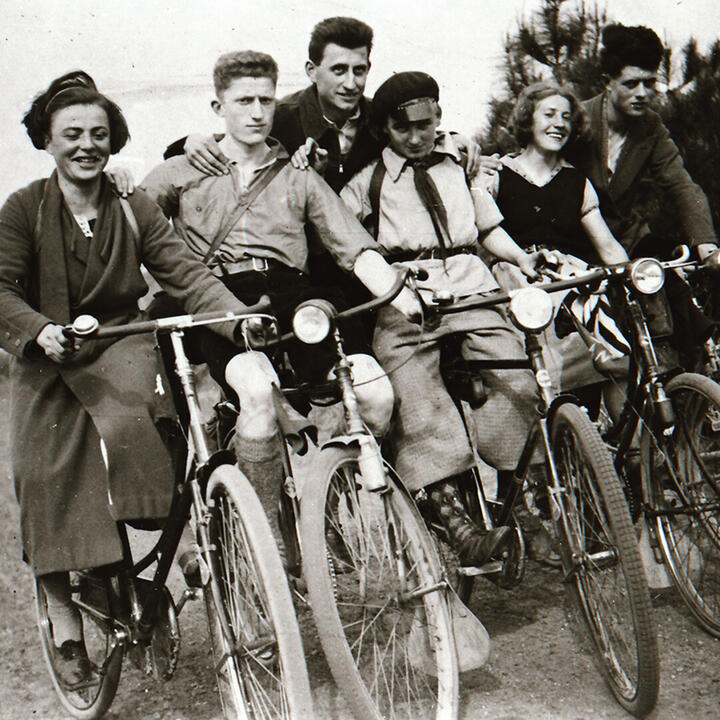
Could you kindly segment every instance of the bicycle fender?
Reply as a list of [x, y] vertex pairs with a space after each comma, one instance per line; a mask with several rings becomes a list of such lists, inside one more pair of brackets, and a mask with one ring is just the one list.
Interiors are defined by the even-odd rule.
[[571, 403], [583, 408], [579, 402], [577, 397], [574, 394], [566, 392], [558, 395], [553, 399], [547, 412], [546, 418], [548, 427], [552, 427], [553, 420], [558, 408], [565, 404]]
[[359, 451], [359, 442], [356, 436], [346, 435], [338, 435], [333, 437], [332, 437], [323, 443], [320, 447], [321, 450], [327, 447], [356, 447]]

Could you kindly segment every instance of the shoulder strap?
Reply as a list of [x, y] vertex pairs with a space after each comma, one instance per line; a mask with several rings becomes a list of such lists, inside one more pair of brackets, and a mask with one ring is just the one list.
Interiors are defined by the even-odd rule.
[[140, 238], [140, 231], [138, 223], [129, 201], [125, 197], [118, 196], [119, 202], [133, 233], [136, 242], [139, 242]]
[[244, 203], [238, 204], [231, 214], [230, 213], [223, 224], [218, 231], [203, 258], [202, 263], [207, 264], [238, 221], [255, 200], [280, 172], [290, 160], [287, 157], [275, 162], [256, 183], [248, 195]]
[[386, 168], [381, 158], [377, 162], [372, 173], [368, 191], [371, 213], [363, 219], [363, 224], [366, 228], [373, 236], [377, 240], [379, 229], [380, 196], [383, 182], [386, 172]]

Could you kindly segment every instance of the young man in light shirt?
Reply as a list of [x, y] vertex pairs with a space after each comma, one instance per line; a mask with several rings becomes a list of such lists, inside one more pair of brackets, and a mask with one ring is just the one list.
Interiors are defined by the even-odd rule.
[[[289, 165], [286, 150], [269, 135], [274, 116], [277, 66], [271, 56], [249, 50], [221, 55], [213, 71], [217, 98], [212, 103], [214, 111], [224, 119], [226, 133], [220, 145], [229, 162], [227, 175], [207, 175], [191, 166], [185, 156], [173, 157], [152, 170], [141, 185], [163, 209], [191, 250], [204, 259], [232, 292], [247, 305], [256, 302], [263, 293], [269, 295], [282, 332], [288, 330], [295, 305], [318, 294], [307, 278], [308, 247], [305, 231], [306, 223], [312, 225], [318, 238], [345, 271], [354, 273], [374, 295], [388, 291], [397, 275], [376, 250], [374, 241], [315, 170], [301, 171]], [[276, 407], [278, 379], [270, 362], [262, 353], [247, 352], [237, 356], [237, 347], [216, 340], [212, 333], [199, 333], [196, 339], [200, 354], [207, 361], [214, 378], [229, 392], [238, 394], [240, 413], [237, 420], [234, 445], [239, 465], [253, 483], [273, 524], [280, 485], [281, 459]], [[354, 373], [366, 423], [381, 433], [392, 410], [392, 388], [376, 362], [367, 355], [355, 355]], [[295, 343], [287, 349], [296, 374], [309, 381], [324, 381], [333, 359], [332, 349]], [[393, 303], [403, 313], [410, 315], [420, 309], [415, 297], [406, 289]]]

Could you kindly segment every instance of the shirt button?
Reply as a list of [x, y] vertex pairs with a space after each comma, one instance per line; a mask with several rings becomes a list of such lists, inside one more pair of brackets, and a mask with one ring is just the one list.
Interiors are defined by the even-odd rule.
[[8, 340], [11, 336], [11, 333], [8, 331], [6, 331], [5, 335]]
[[196, 208], [196, 212], [198, 212], [198, 213], [202, 211], [202, 207], [201, 206], [197, 206]]
[[16, 339], [14, 344], [15, 344], [16, 347], [18, 347], [22, 344], [21, 343], [20, 339]]

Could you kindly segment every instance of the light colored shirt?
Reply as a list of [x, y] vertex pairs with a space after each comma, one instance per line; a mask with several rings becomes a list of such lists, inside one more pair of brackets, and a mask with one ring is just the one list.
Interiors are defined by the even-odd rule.
[[[412, 166], [406, 165], [406, 160], [388, 147], [383, 150], [381, 161], [385, 164], [386, 172], [380, 194], [377, 240], [385, 256], [408, 251], [420, 251], [438, 248], [439, 244], [432, 220], [415, 187]], [[504, 218], [489, 193], [478, 183], [468, 187], [460, 155], [449, 135], [439, 134], [434, 151], [447, 155], [442, 161], [427, 170], [435, 185], [446, 209], [451, 247], [477, 249], [478, 234], [484, 236], [500, 224]], [[429, 290], [448, 290], [458, 297], [486, 291], [498, 287], [491, 273], [479, 257], [473, 254], [449, 256], [444, 262], [440, 259], [413, 261], [410, 265], [423, 267], [429, 274], [428, 280], [417, 284]], [[375, 164], [373, 163], [353, 177], [341, 191], [341, 198], [357, 218], [362, 219], [371, 214], [369, 191]]]
[[[296, 170], [288, 163], [254, 200], [232, 229], [215, 254], [220, 262], [229, 263], [252, 257], [276, 260], [306, 273], [308, 253], [305, 223], [313, 225], [321, 242], [342, 268], [351, 271], [358, 255], [366, 249], [375, 247], [375, 242], [332, 190], [314, 170]], [[196, 254], [203, 257], [229, 215], [246, 196], [265, 169], [288, 155], [276, 141], [268, 138], [268, 154], [248, 180], [241, 178], [236, 165], [232, 164], [230, 173], [222, 176], [207, 176], [192, 167], [184, 156], [174, 157], [154, 168], [143, 181], [141, 185], [161, 207], [167, 217], [172, 218], [177, 230]]]
[[627, 137], [627, 133], [620, 133], [608, 127], [607, 130], [607, 167], [610, 174], [614, 174], [616, 169], [618, 160], [620, 156]]

